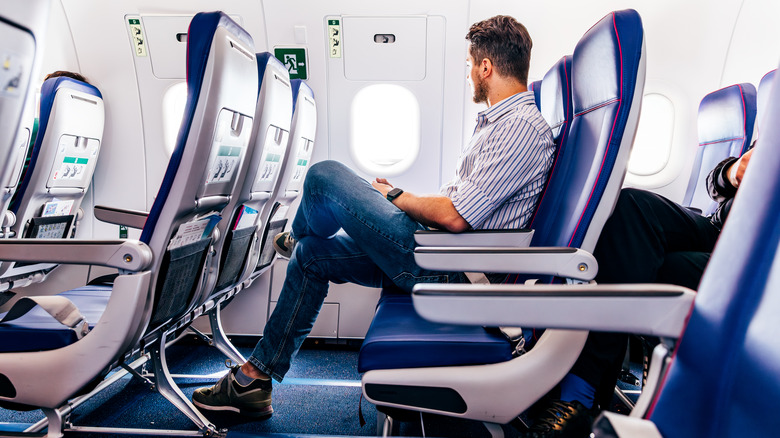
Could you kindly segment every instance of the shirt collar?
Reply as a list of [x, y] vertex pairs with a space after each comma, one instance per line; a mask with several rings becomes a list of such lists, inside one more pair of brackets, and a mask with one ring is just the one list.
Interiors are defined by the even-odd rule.
[[496, 104], [478, 113], [478, 119], [487, 119], [488, 122], [494, 122], [513, 109], [522, 105], [535, 104], [534, 92], [529, 90], [524, 92], [517, 93], [504, 99]]

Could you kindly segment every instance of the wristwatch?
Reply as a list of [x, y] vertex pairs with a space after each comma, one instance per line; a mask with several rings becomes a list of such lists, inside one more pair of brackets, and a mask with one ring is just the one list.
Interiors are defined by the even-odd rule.
[[386, 199], [391, 202], [399, 196], [404, 192], [402, 189], [396, 187], [396, 188], [391, 189], [386, 195]]

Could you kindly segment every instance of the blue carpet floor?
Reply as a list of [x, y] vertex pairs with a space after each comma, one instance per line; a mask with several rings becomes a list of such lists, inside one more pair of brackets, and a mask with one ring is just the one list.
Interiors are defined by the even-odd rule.
[[[342, 436], [376, 436], [376, 407], [365, 401], [361, 402], [360, 376], [357, 372], [358, 347], [347, 345], [321, 345], [307, 344], [299, 353], [282, 385], [274, 382], [273, 405], [275, 415], [264, 421], [256, 421], [226, 412], [207, 416], [217, 427], [229, 429], [229, 437], [284, 436], [319, 435]], [[194, 425], [170, 403], [140, 380], [125, 377], [75, 410], [71, 417], [73, 425], [182, 430], [195, 430]], [[226, 369], [224, 357], [215, 349], [188, 339], [170, 348], [168, 356], [171, 372], [176, 374], [208, 375], [208, 378], [189, 377], [175, 380], [188, 398], [196, 388], [213, 384]], [[397, 433], [402, 436], [479, 437], [489, 435], [480, 423], [426, 415], [422, 427], [420, 421], [401, 423]], [[19, 423], [34, 423], [43, 417], [40, 411], [18, 412], [0, 409], [0, 431], [19, 430]], [[246, 357], [251, 351], [253, 342], [239, 344], [239, 349]], [[92, 438], [106, 435], [80, 433], [66, 435]], [[360, 406], [367, 424], [361, 427], [359, 420]], [[504, 428], [508, 436], [516, 436], [517, 432], [508, 426]]]

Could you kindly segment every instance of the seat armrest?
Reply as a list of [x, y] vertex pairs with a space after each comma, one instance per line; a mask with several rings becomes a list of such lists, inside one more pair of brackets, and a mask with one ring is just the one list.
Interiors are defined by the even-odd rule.
[[684, 287], [658, 284], [601, 285], [593, 284], [559, 285], [518, 285], [446, 284], [420, 283], [413, 288], [413, 300], [416, 311], [424, 318], [437, 322], [475, 325], [535, 327], [632, 333], [677, 338], [682, 331], [693, 304], [695, 292]]
[[146, 244], [136, 240], [91, 240], [69, 239], [10, 239], [0, 241], [0, 260], [6, 261], [67, 264], [106, 266], [128, 271], [140, 271], [149, 267], [153, 259], [153, 254], [151, 250]]
[[662, 436], [653, 422], [644, 419], [617, 414], [612, 412], [604, 411], [596, 420], [593, 425], [593, 432], [592, 436], [596, 438], [662, 438]]
[[415, 242], [421, 246], [450, 247], [529, 247], [535, 230], [529, 229], [519, 229], [517, 230], [473, 230], [460, 233], [451, 233], [446, 231], [436, 230], [419, 230], [415, 232]]
[[148, 216], [148, 212], [103, 206], [94, 206], [94, 214], [97, 219], [101, 221], [138, 229], [142, 229], [144, 226]]
[[0, 223], [0, 227], [5, 228], [12, 227], [16, 222], [16, 215], [12, 212], [10, 210], [6, 210], [2, 216], [2, 223]]
[[593, 255], [581, 249], [564, 247], [530, 247], [526, 248], [496, 247], [417, 247], [414, 254], [416, 263], [426, 269], [451, 271], [510, 273], [540, 275], [550, 275], [584, 281], [591, 281], [598, 273], [598, 265]]

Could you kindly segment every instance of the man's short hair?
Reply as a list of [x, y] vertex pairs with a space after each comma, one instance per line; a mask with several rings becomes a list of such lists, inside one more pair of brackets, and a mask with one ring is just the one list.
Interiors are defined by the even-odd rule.
[[525, 85], [527, 82], [532, 41], [527, 29], [511, 16], [499, 15], [482, 21], [472, 25], [466, 37], [471, 43], [470, 54], [476, 64], [485, 58], [489, 59], [499, 74], [512, 77]]
[[69, 71], [59, 70], [60, 71], [55, 71], [47, 75], [44, 80], [47, 80], [51, 78], [62, 77], [66, 77], [80, 81], [89, 84], [89, 81], [81, 74]]

